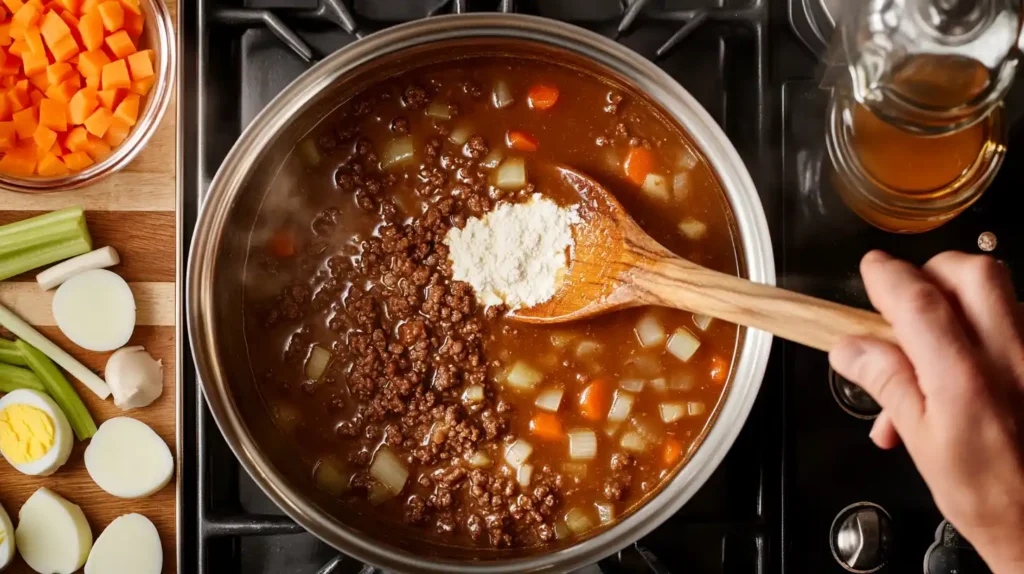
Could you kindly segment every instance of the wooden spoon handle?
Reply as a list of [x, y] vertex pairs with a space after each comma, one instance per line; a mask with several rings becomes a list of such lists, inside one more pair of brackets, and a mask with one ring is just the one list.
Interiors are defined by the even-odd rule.
[[663, 257], [635, 270], [634, 281], [637, 297], [648, 303], [678, 308], [770, 332], [777, 336], [828, 352], [843, 338], [849, 336], [867, 336], [896, 343], [891, 327], [878, 313], [851, 307], [721, 273], [675, 257]]

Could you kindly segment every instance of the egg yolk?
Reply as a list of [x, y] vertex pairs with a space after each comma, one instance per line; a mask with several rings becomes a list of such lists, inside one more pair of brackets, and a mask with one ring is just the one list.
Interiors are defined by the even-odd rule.
[[13, 404], [0, 411], [0, 451], [13, 464], [23, 464], [35, 461], [44, 456], [54, 445], [56, 438], [56, 429], [52, 419], [44, 410], [24, 404]]

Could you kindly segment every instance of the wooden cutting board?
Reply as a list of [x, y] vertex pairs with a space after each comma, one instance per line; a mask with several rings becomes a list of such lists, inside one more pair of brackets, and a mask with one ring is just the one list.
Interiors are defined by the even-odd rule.
[[[98, 424], [107, 419], [124, 414], [147, 423], [168, 443], [180, 466], [176, 442], [176, 387], [179, 379], [176, 358], [176, 275], [177, 265], [175, 127], [176, 104], [173, 100], [158, 130], [137, 159], [124, 170], [86, 189], [42, 195], [29, 195], [0, 190], [0, 225], [78, 204], [86, 208], [88, 225], [96, 247], [115, 246], [121, 257], [121, 264], [111, 269], [129, 281], [136, 298], [138, 323], [129, 345], [142, 345], [164, 365], [164, 393], [152, 406], [123, 413], [110, 400], [104, 401], [70, 378]], [[89, 521], [95, 539], [113, 519], [126, 513], [144, 514], [156, 525], [162, 539], [165, 573], [177, 572], [176, 509], [177, 477], [157, 495], [138, 501], [122, 500], [109, 495], [93, 483], [83, 464], [84, 443], [77, 443], [67, 464], [52, 476], [41, 478], [22, 475], [0, 458], [0, 502], [17, 525], [17, 513], [29, 496], [40, 487], [48, 487], [82, 508]], [[94, 370], [101, 371], [109, 354], [85, 351], [72, 344], [57, 330], [50, 309], [51, 293], [43, 293], [36, 283], [32, 272], [0, 283], [0, 302], [36, 326], [47, 337]], [[31, 574], [32, 570], [18, 557], [4, 574]], [[175, 0], [166, 0], [174, 22], [176, 18]]]

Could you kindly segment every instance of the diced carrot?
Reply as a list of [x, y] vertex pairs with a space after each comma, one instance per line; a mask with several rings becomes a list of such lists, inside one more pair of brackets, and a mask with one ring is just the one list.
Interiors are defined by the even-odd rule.
[[52, 148], [49, 150], [49, 154], [59, 157], [63, 155], [64, 151], [61, 144], [62, 140], [62, 134], [58, 133], [57, 136], [58, 136], [56, 141]]
[[77, 126], [69, 131], [64, 141], [65, 148], [71, 152], [85, 151], [88, 138], [88, 133], [84, 127], [85, 126]]
[[12, 87], [7, 93], [7, 98], [10, 104], [12, 113], [15, 113], [25, 109], [32, 103], [27, 90], [20, 89], [17, 87]]
[[145, 50], [134, 53], [127, 58], [128, 64], [133, 81], [149, 78], [154, 75], [153, 62], [151, 58], [152, 50]]
[[29, 51], [28, 45], [24, 39], [24, 34], [22, 34], [21, 38], [14, 40], [8, 49], [9, 54], [16, 56], [20, 58], [25, 53]]
[[51, 99], [44, 99], [39, 104], [39, 124], [59, 132], [63, 132], [67, 130], [67, 119], [66, 115], [67, 105], [59, 100]]
[[68, 119], [70, 124], [75, 125], [80, 125], [84, 124], [86, 120], [98, 106], [98, 98], [94, 89], [86, 87], [79, 90], [71, 99], [68, 105]]
[[123, 28], [124, 22], [124, 10], [121, 4], [116, 0], [109, 0], [98, 5], [98, 10], [103, 22], [105, 30], [109, 33], [115, 32]]
[[49, 64], [49, 61], [45, 53], [38, 53], [27, 51], [22, 56], [23, 66], [25, 74], [30, 77], [39, 74], [45, 76], [46, 69]]
[[137, 45], [143, 33], [145, 23], [145, 19], [143, 15], [134, 13], [126, 9], [125, 16], [124, 28], [133, 42]]
[[83, 151], [77, 151], [64, 155], [62, 158], [67, 167], [74, 171], [79, 171], [88, 167], [94, 163], [93, 161], [87, 153]]
[[11, 26], [9, 22], [5, 22], [0, 25], [0, 46], [5, 47], [10, 46], [13, 40], [10, 33], [10, 28]]
[[118, 146], [126, 139], [130, 132], [131, 127], [120, 118], [115, 117], [111, 119], [111, 123], [103, 139], [107, 144], [113, 148]]
[[267, 250], [276, 257], [284, 258], [293, 256], [296, 252], [296, 242], [293, 234], [287, 229], [281, 228], [276, 231], [269, 239], [267, 243]]
[[98, 8], [101, 3], [106, 0], [83, 0], [80, 5], [78, 13], [82, 15], [93, 13], [98, 13]]
[[612, 395], [612, 390], [610, 385], [605, 379], [596, 379], [584, 388], [579, 397], [579, 405], [581, 414], [589, 420], [594, 421], [602, 420], [607, 414], [611, 403]]
[[74, 70], [70, 64], [66, 62], [57, 62], [59, 63], [50, 64], [47, 68], [47, 78], [50, 85], [58, 84], [62, 82], [73, 74]]
[[[80, 24], [80, 20], [74, 13], [67, 10], [60, 11], [60, 16], [70, 28], [73, 36], [77, 33]], [[76, 40], [81, 39], [80, 34]]]
[[125, 10], [125, 14], [131, 13], [137, 15], [141, 15], [143, 14], [139, 0], [119, 0]]
[[12, 119], [20, 139], [24, 140], [32, 138], [38, 125], [35, 108], [28, 107], [13, 114]]
[[110, 125], [113, 114], [109, 109], [102, 107], [98, 107], [86, 120], [84, 124], [86, 128], [89, 132], [97, 137], [103, 137]]
[[508, 132], [506, 137], [508, 146], [519, 151], [536, 151], [538, 147], [537, 141], [527, 133], [520, 131], [513, 130]]
[[6, 96], [6, 92], [0, 95], [0, 122], [4, 122], [10, 120], [12, 112], [10, 102]]
[[38, 9], [40, 13], [44, 12], [44, 4], [42, 0], [25, 0], [25, 4], [30, 4], [34, 6]]
[[131, 88], [131, 81], [125, 60], [119, 59], [103, 66], [102, 71], [102, 89]]
[[14, 12], [11, 20], [12, 26], [18, 27], [23, 30], [25, 30], [34, 25], [40, 20], [41, 14], [41, 10], [33, 4], [27, 2]]
[[47, 74], [45, 72], [29, 77], [30, 84], [34, 87], [39, 90], [44, 91], [49, 88], [49, 82]]
[[104, 35], [103, 26], [103, 22], [100, 16], [94, 13], [86, 13], [80, 18], [78, 28], [84, 48], [89, 51], [98, 50], [103, 46]]
[[136, 94], [127, 94], [114, 111], [114, 116], [121, 119], [130, 126], [134, 126], [138, 118], [141, 97]]
[[560, 419], [553, 413], [541, 412], [533, 416], [529, 422], [529, 426], [531, 433], [541, 439], [555, 441], [562, 440], [565, 436]]
[[24, 152], [20, 153], [15, 152], [19, 150], [9, 150], [0, 160], [0, 172], [11, 175], [28, 177], [35, 173], [36, 165], [36, 161], [34, 156], [29, 157]]
[[136, 52], [136, 47], [126, 31], [122, 29], [110, 35], [105, 38], [105, 43], [107, 47], [116, 58], [124, 58]]
[[66, 79], [65, 82], [73, 87], [76, 91], [83, 86], [82, 76], [76, 74]]
[[42, 36], [45, 41], [47, 46], [52, 48], [55, 43], [62, 38], [71, 34], [70, 26], [62, 19], [58, 13], [51, 11], [44, 16], [40, 29]]
[[559, 89], [553, 86], [542, 84], [537, 84], [530, 87], [528, 91], [528, 101], [530, 108], [538, 110], [546, 110], [554, 106], [559, 97]]
[[74, 14], [74, 13], [78, 13], [81, 4], [80, 0], [57, 0], [58, 3], [63, 7], [66, 12]]
[[45, 99], [45, 94], [41, 91], [33, 87], [29, 92], [30, 102], [31, 100], [32, 105], [37, 105], [41, 100]]
[[721, 355], [715, 355], [711, 360], [709, 372], [711, 379], [716, 383], [721, 384], [725, 383], [728, 377], [730, 365]]
[[86, 76], [85, 79], [85, 85], [88, 87], [98, 91], [101, 89], [102, 85], [101, 80], [101, 76]]
[[664, 466], [669, 467], [673, 466], [679, 460], [682, 455], [682, 443], [676, 439], [671, 437], [665, 439], [662, 452], [662, 462]]
[[99, 162], [108, 156], [112, 152], [112, 147], [104, 140], [98, 137], [91, 135], [89, 135], [86, 142], [85, 151], [95, 162]]
[[96, 93], [101, 106], [109, 110], [113, 111], [120, 102], [124, 95], [124, 90], [120, 89], [114, 89], [110, 90], [103, 90]]
[[102, 73], [103, 67], [110, 63], [110, 59], [102, 49], [88, 51], [80, 54], [77, 68], [80, 74], [86, 77], [93, 76], [99, 77]]
[[37, 54], [42, 54], [45, 58], [46, 54], [45, 45], [38, 26], [32, 26], [26, 30], [24, 38], [30, 52]]
[[42, 125], [38, 125], [34, 134], [33, 138], [37, 146], [44, 154], [49, 152], [49, 151], [57, 141], [57, 133], [51, 129]]
[[132, 92], [141, 96], [147, 95], [154, 84], [156, 79], [155, 75], [148, 78], [132, 82], [131, 91]]
[[53, 55], [56, 62], [64, 62], [73, 61], [73, 58], [80, 52], [80, 48], [73, 35], [69, 35], [60, 39], [52, 46], [50, 51]]
[[47, 90], [45, 94], [48, 98], [68, 104], [79, 88], [75, 82], [75, 78], [70, 78], [57, 85], [52, 85]]
[[17, 137], [16, 128], [12, 121], [0, 121], [0, 150], [7, 150], [13, 148], [16, 142]]
[[67, 175], [70, 171], [65, 163], [58, 157], [52, 153], [48, 153], [38, 162], [37, 171], [38, 175], [45, 177], [61, 177]]
[[627, 177], [633, 182], [638, 185], [642, 185], [648, 174], [652, 171], [654, 162], [653, 156], [647, 149], [639, 147], [632, 147], [629, 152], [624, 163], [624, 170]]
[[24, 4], [21, 0], [3, 0], [3, 3], [12, 14], [17, 12]]

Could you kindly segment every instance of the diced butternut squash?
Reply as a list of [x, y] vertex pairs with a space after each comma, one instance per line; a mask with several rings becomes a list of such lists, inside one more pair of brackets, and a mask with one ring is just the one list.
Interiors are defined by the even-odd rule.
[[74, 37], [70, 34], [58, 40], [50, 49], [56, 62], [65, 62], [69, 61], [80, 52], [80, 48]]
[[123, 28], [124, 22], [124, 10], [120, 2], [116, 0], [109, 0], [98, 5], [98, 12], [103, 21], [104, 29], [109, 33], [115, 32]]
[[128, 56], [127, 60], [132, 80], [136, 81], [154, 76], [153, 60], [152, 58], [153, 50], [142, 50]]
[[32, 138], [38, 125], [36, 108], [28, 107], [20, 111], [16, 112], [12, 115], [12, 120], [15, 126], [19, 139], [23, 140]]
[[113, 115], [119, 118], [130, 126], [134, 126], [137, 122], [140, 106], [141, 97], [137, 94], [128, 94], [115, 109]]
[[126, 31], [122, 29], [106, 37], [105, 42], [106, 46], [116, 58], [124, 58], [136, 52], [136, 47]]
[[41, 101], [39, 105], [39, 125], [45, 126], [58, 132], [65, 132], [67, 129], [67, 104], [58, 100], [48, 98]]
[[15, 146], [17, 138], [16, 128], [13, 121], [0, 121], [0, 151], [3, 151], [11, 149]]
[[88, 133], [84, 127], [85, 126], [77, 126], [69, 131], [64, 141], [64, 147], [71, 152], [84, 151], [87, 140]]
[[70, 64], [66, 62], [57, 62], [59, 63], [50, 64], [47, 68], [47, 77], [49, 85], [54, 85], [62, 82], [73, 74], [74, 74], [74, 70]]
[[98, 98], [96, 92], [93, 88], [85, 87], [79, 90], [71, 99], [68, 105], [68, 120], [71, 125], [82, 125], [98, 106]]
[[102, 88], [101, 80], [101, 76], [85, 76], [85, 84], [86, 86], [95, 90], [98, 92]]
[[31, 176], [35, 173], [36, 161], [34, 156], [30, 156], [19, 148], [7, 151], [2, 159], [0, 157], [0, 172], [10, 175], [25, 177]]
[[125, 90], [121, 89], [114, 89], [110, 90], [103, 90], [96, 93], [101, 106], [112, 111], [113, 111], [120, 102], [124, 95]]
[[156, 79], [155, 75], [148, 78], [132, 82], [131, 91], [132, 92], [141, 96], [146, 96], [154, 84]]
[[43, 38], [47, 46], [51, 48], [62, 38], [71, 34], [70, 28], [57, 12], [51, 11], [44, 16], [40, 29]]
[[41, 10], [35, 5], [30, 3], [26, 3], [16, 10], [12, 10], [13, 14], [11, 21], [12, 26], [25, 30], [39, 22], [41, 15]]
[[87, 51], [98, 50], [103, 46], [103, 39], [104, 35], [102, 19], [97, 13], [85, 13], [79, 20], [78, 28], [83, 46]]
[[65, 11], [72, 13], [78, 13], [80, 9], [81, 4], [81, 0], [57, 0], [57, 3], [61, 5]]
[[130, 133], [131, 127], [121, 119], [116, 117], [113, 117], [110, 125], [104, 137], [105, 142], [112, 147], [117, 147], [126, 139]]
[[9, 101], [12, 113], [15, 113], [25, 109], [32, 103], [27, 90], [24, 90], [17, 87], [12, 87], [7, 93], [7, 100]]
[[107, 0], [83, 0], [80, 5], [79, 14], [83, 15], [93, 13], [98, 13], [98, 8], [100, 4]]
[[22, 56], [24, 73], [28, 76], [33, 76], [37, 74], [45, 74], [46, 69], [49, 64], [49, 61], [45, 53], [38, 53], [27, 51]]
[[49, 81], [46, 73], [44, 72], [39, 74], [29, 77], [29, 81], [32, 86], [39, 90], [44, 91], [50, 86]]
[[4, 0], [3, 3], [12, 14], [17, 12], [25, 3], [20, 0]]
[[125, 60], [119, 59], [103, 66], [102, 71], [102, 89], [131, 88], [131, 80]]
[[87, 77], [92, 76], [100, 77], [104, 65], [110, 64], [110, 59], [103, 50], [98, 49], [85, 52], [80, 54], [77, 68], [80, 74]]
[[88, 154], [84, 151], [77, 151], [66, 154], [62, 158], [67, 167], [74, 171], [79, 171], [88, 167], [94, 163]]
[[113, 114], [109, 109], [102, 107], [98, 107], [86, 120], [84, 124], [88, 132], [97, 137], [102, 137], [106, 132], [109, 127]]
[[28, 51], [28, 46], [24, 39], [24, 31], [19, 38], [15, 39], [11, 44], [8, 49], [9, 54], [16, 56], [20, 58], [24, 53]]
[[69, 103], [74, 94], [78, 91], [79, 87], [77, 86], [74, 78], [70, 78], [59, 84], [52, 85], [46, 90], [45, 94], [47, 98], [62, 102], [65, 104]]
[[40, 148], [44, 153], [48, 153], [49, 151], [57, 141], [57, 133], [51, 129], [43, 125], [38, 125], [34, 134], [33, 138], [38, 148]]
[[36, 171], [41, 177], [62, 177], [68, 175], [70, 171], [67, 165], [58, 157], [51, 153], [47, 153], [38, 163]]
[[126, 17], [129, 13], [140, 16], [143, 14], [139, 0], [120, 0], [120, 2], [125, 11]]
[[43, 99], [45, 99], [43, 92], [33, 87], [29, 92], [29, 97], [32, 105], [36, 105]]
[[103, 139], [90, 134], [89, 134], [86, 142], [84, 151], [88, 154], [93, 161], [98, 162], [106, 158], [112, 151], [112, 147]]
[[30, 52], [45, 55], [45, 46], [39, 29], [36, 25], [26, 29], [24, 39]]
[[[78, 30], [80, 20], [76, 14], [67, 10], [62, 10], [60, 14], [61, 19], [64, 20], [71, 30], [73, 36]], [[80, 42], [80, 37], [75, 39]]]

